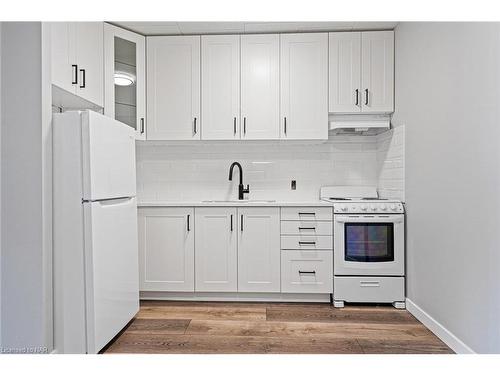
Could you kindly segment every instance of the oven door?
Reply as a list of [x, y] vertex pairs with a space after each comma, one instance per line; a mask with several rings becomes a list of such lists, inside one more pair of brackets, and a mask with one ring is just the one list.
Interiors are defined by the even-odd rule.
[[404, 215], [334, 215], [334, 275], [359, 276], [377, 275], [404, 276]]

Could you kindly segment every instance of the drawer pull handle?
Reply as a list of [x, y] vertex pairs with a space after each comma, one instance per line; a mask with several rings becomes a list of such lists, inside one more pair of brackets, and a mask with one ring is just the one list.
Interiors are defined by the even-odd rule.
[[313, 212], [300, 212], [297, 214], [302, 215], [313, 215], [314, 217], [315, 213]]
[[299, 241], [299, 245], [316, 245], [316, 242], [314, 241]]
[[377, 281], [360, 281], [360, 286], [363, 287], [379, 287], [380, 285], [381, 284]]
[[299, 271], [301, 270], [297, 271], [300, 273], [298, 274], [314, 274], [315, 276], [316, 272], [317, 271]]
[[316, 228], [314, 227], [298, 227], [299, 230], [316, 230]]

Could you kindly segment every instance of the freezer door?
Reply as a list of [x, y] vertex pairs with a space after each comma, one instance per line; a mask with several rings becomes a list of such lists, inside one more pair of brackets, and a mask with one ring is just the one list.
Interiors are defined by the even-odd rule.
[[125, 198], [114, 200], [84, 203], [85, 231], [85, 259], [86, 283], [87, 337], [87, 347], [88, 353], [96, 353], [104, 347], [133, 317], [139, 309], [138, 241], [137, 230], [137, 206], [135, 198]]
[[133, 130], [128, 126], [115, 120], [92, 111], [85, 111], [81, 113], [82, 119], [83, 193], [83, 199], [88, 201], [121, 197], [136, 196], [136, 172], [135, 149], [135, 138]]

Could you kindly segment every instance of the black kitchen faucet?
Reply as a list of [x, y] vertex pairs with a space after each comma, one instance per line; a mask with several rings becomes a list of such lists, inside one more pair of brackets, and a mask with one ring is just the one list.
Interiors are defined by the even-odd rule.
[[239, 184], [238, 197], [239, 201], [244, 199], [244, 195], [245, 193], [249, 194], [249, 187], [248, 183], [246, 188], [244, 188], [243, 181], [243, 173], [241, 165], [237, 162], [233, 162], [230, 167], [229, 176], [229, 180], [232, 181], [233, 169], [236, 165], [239, 169], [239, 178], [240, 176]]

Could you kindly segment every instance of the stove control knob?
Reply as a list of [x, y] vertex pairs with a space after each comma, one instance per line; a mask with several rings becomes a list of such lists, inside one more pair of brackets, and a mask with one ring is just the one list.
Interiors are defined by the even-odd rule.
[[371, 210], [373, 211], [377, 210], [377, 207], [373, 204], [371, 205], [370, 206]]
[[385, 211], [387, 208], [385, 204], [380, 204], [379, 207], [382, 211]]
[[394, 204], [393, 203], [390, 207], [391, 210], [395, 211], [397, 208], [398, 207]]
[[367, 210], [367, 206], [365, 205], [361, 205], [360, 208], [361, 210], [366, 211]]
[[346, 205], [341, 205], [340, 208], [342, 211], [347, 211], [347, 209], [348, 209]]

